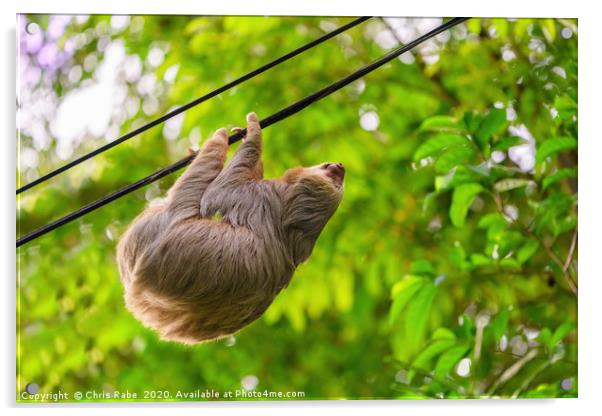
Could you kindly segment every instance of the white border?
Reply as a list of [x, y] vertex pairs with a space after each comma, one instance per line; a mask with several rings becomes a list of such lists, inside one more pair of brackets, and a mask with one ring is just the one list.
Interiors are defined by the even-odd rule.
[[[3, 227], [1, 261], [5, 268], [1, 326], [2, 354], [0, 385], [3, 407], [7, 407], [8, 414], [30, 414], [39, 411], [49, 415], [94, 414], [124, 410], [130, 415], [161, 415], [195, 409], [195, 413], [208, 411], [212, 413], [280, 414], [284, 411], [291, 414], [305, 414], [309, 411], [355, 413], [364, 415], [372, 409], [384, 414], [403, 414], [492, 415], [539, 413], [548, 415], [591, 414], [593, 408], [602, 408], [600, 401], [602, 338], [600, 329], [602, 280], [595, 262], [599, 249], [602, 207], [600, 194], [602, 139], [600, 132], [601, 67], [600, 62], [601, 16], [596, 14], [595, 1], [541, 1], [507, 0], [496, 2], [460, 0], [453, 1], [433, 0], [423, 2], [384, 0], [357, 1], [353, 0], [306, 0], [297, 2], [257, 0], [234, 0], [215, 2], [188, 0], [107, 0], [86, 2], [79, 0], [21, 0], [10, 3], [2, 2], [3, 64], [0, 68], [4, 94], [0, 101], [3, 131], [2, 148], [0, 152], [2, 171], [0, 190], [5, 199], [1, 204]], [[83, 409], [84, 405], [15, 406], [14, 401], [15, 393], [15, 237], [15, 109], [14, 105], [15, 77], [15, 16], [16, 12], [59, 13], [148, 14], [221, 14], [278, 15], [282, 14], [317, 15], [448, 16], [565, 17], [579, 17], [579, 119], [580, 123], [579, 168], [580, 205], [579, 212], [580, 235], [579, 368], [579, 399], [553, 400], [486, 401], [482, 400], [402, 402], [397, 401], [377, 402], [362, 401], [328, 402], [263, 403], [137, 404], [130, 405], [106, 404]]]
[[92, 11], [96, 13], [127, 14], [207, 14], [222, 15], [226, 14], [267, 15], [316, 15], [349, 16], [373, 15], [380, 16], [465, 16], [495, 17], [499, 16], [516, 17], [575, 17], [582, 15], [587, 6], [580, 6], [578, 1], [569, 2], [549, 1], [542, 2], [518, 0], [506, 0], [497, 2], [477, 1], [445, 1], [441, 0], [424, 2], [381, 0], [371, 1], [335, 0], [307, 0], [294, 2], [267, 0], [256, 0], [250, 1], [238, 0], [220, 1], [164, 0], [129, 1], [125, 0], [105, 0], [92, 4], [68, 0], [22, 0], [19, 5], [19, 12], [51, 13], [88, 13]]

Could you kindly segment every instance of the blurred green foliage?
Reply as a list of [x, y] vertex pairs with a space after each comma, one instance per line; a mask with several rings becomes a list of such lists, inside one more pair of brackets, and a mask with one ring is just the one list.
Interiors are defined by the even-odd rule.
[[[311, 165], [327, 160], [343, 161], [347, 168], [344, 200], [308, 260], [260, 320], [229, 339], [191, 347], [159, 341], [154, 333], [141, 326], [125, 309], [114, 257], [116, 243], [129, 222], [150, 202], [165, 193], [177, 174], [146, 187], [18, 249], [18, 393], [34, 381], [42, 391], [129, 390], [142, 395], [143, 390], [237, 390], [250, 383], [257, 391], [304, 391], [306, 398], [576, 397], [577, 393], [577, 230], [577, 28], [574, 20], [530, 19], [472, 19], [407, 59], [397, 60], [291, 118], [265, 130], [265, 176], [277, 176], [293, 165]], [[69, 21], [57, 44], [79, 35], [85, 36], [68, 61], [48, 79], [58, 99], [94, 81], [108, 43], [119, 42], [129, 57], [139, 57], [142, 71], [136, 80], [123, 75], [136, 62], [126, 60], [118, 75], [136, 108], [118, 123], [120, 135], [243, 74], [345, 22], [348, 18], [134, 16], [125, 27], [113, 29], [108, 15]], [[241, 125], [247, 112], [256, 111], [262, 118], [365, 65], [397, 44], [391, 31], [400, 26], [419, 28], [420, 19], [374, 19], [186, 113], [174, 140], [166, 127], [156, 128], [19, 197], [18, 228], [22, 234], [178, 159], [220, 127]], [[37, 151], [37, 166], [19, 166], [22, 184], [64, 163], [53, 139]], [[105, 136], [88, 133], [73, 144], [71, 159], [105, 143]], [[155, 81], [153, 91], [140, 92], [140, 80], [148, 75]], [[19, 149], [34, 148], [32, 137], [22, 130]], [[26, 16], [48, 30], [49, 17]], [[156, 48], [164, 54], [154, 64], [149, 57]], [[81, 77], [69, 78], [72, 68], [80, 67]]]

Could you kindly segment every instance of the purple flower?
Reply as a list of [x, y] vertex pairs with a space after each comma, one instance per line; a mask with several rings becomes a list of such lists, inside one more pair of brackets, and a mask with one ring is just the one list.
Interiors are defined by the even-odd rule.
[[58, 39], [64, 33], [66, 25], [72, 18], [69, 16], [60, 15], [50, 16], [49, 24], [46, 31], [47, 37], [50, 39]]
[[44, 68], [49, 69], [56, 69], [59, 65], [60, 55], [58, 49], [54, 43], [49, 43], [44, 45], [38, 53], [37, 56], [38, 63]]
[[24, 50], [29, 53], [37, 53], [42, 46], [44, 42], [44, 38], [42, 32], [38, 31], [32, 34], [28, 33], [27, 31], [23, 30], [22, 35], [23, 44], [22, 45]]

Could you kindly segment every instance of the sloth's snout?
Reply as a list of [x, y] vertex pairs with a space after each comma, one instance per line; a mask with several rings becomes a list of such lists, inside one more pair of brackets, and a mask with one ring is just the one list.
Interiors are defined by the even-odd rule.
[[341, 163], [325, 163], [323, 166], [329, 175], [341, 181], [343, 180], [345, 173], [345, 169], [343, 164]]

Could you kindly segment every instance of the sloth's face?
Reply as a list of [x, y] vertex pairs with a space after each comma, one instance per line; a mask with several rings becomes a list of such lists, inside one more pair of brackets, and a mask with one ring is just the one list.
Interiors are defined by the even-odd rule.
[[307, 173], [314, 175], [321, 176], [329, 181], [338, 188], [342, 188], [345, 174], [345, 169], [342, 163], [326, 162], [306, 169]]
[[322, 164], [306, 168], [299, 167], [291, 169], [285, 173], [283, 180], [287, 184], [283, 199], [283, 224], [295, 264], [299, 264], [308, 258], [320, 233], [336, 210], [342, 198], [345, 169], [341, 163], [323, 163]]
[[[342, 163], [330, 162], [326, 162], [321, 164], [309, 167], [298, 167], [290, 169], [284, 174], [283, 179], [289, 186], [293, 186], [304, 185], [309, 188], [315, 188], [332, 191], [330, 193], [336, 195], [342, 192], [344, 183], [345, 169]], [[307, 186], [313, 182], [314, 186]]]

